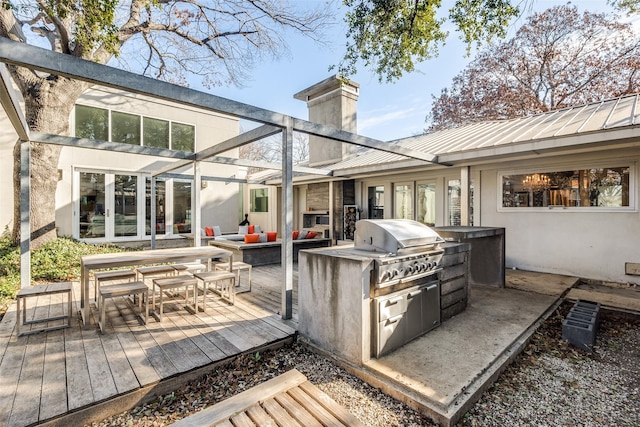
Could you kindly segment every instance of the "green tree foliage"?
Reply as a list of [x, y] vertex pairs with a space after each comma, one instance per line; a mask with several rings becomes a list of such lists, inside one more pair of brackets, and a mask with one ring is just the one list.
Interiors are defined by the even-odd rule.
[[519, 9], [508, 0], [457, 0], [449, 12], [448, 18], [439, 17], [442, 7], [441, 0], [343, 0], [348, 9], [346, 20], [348, 25], [346, 54], [337, 68], [339, 73], [346, 77], [355, 74], [360, 61], [377, 75], [379, 80], [389, 82], [399, 79], [404, 73], [413, 71], [417, 63], [437, 56], [439, 47], [443, 46], [449, 33], [443, 29], [448, 22], [453, 23], [469, 47], [475, 42], [480, 43], [489, 41], [496, 37], [504, 37], [509, 20], [519, 14]]
[[580, 14], [575, 6], [566, 5], [553, 7], [543, 12], [532, 15], [510, 41], [492, 45], [482, 52], [461, 73], [454, 77], [451, 87], [443, 90], [434, 102], [431, 114], [427, 118], [430, 131], [448, 128], [485, 120], [514, 118], [637, 92], [640, 88], [640, 40], [634, 33], [630, 24], [621, 24], [616, 17], [587, 12]]

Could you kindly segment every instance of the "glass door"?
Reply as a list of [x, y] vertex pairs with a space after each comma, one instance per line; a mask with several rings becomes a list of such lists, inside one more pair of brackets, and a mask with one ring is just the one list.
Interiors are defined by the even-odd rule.
[[121, 238], [137, 237], [139, 233], [138, 227], [139, 221], [139, 191], [138, 176], [131, 174], [117, 174], [92, 171], [76, 171], [77, 182], [76, 199], [76, 223], [77, 237], [81, 239], [94, 239], [102, 241], [108, 241]]
[[105, 225], [106, 203], [106, 175], [102, 173], [86, 172], [79, 172], [79, 183], [78, 187], [79, 195], [78, 199], [79, 203], [77, 219], [79, 223], [78, 228], [79, 232], [78, 237], [82, 239], [91, 238], [104, 238], [106, 235]]
[[114, 175], [113, 196], [112, 195], [113, 213], [112, 221], [113, 229], [113, 237], [138, 236], [138, 213], [137, 202], [138, 184], [136, 175]]

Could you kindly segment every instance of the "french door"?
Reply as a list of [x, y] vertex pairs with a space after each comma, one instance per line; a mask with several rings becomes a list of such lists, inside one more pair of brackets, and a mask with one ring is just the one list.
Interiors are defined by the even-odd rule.
[[141, 236], [144, 231], [144, 223], [142, 219], [144, 211], [144, 193], [144, 178], [139, 175], [123, 173], [112, 173], [77, 170], [75, 174], [75, 197], [76, 205], [74, 219], [74, 234], [81, 239], [91, 239], [108, 241], [122, 239], [129, 239]]

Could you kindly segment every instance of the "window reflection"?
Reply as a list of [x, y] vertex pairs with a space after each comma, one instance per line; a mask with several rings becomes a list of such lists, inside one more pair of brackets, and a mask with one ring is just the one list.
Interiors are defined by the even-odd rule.
[[368, 188], [368, 211], [370, 219], [380, 219], [384, 218], [384, 186], [373, 186]]
[[406, 184], [404, 185], [400, 184], [395, 186], [395, 211], [394, 218], [405, 219], [413, 219], [413, 189], [412, 185]]
[[630, 166], [623, 167], [597, 168], [562, 171], [539, 172], [530, 174], [502, 175], [502, 206], [519, 208], [526, 207], [547, 207], [551, 206], [572, 207], [604, 207], [611, 208], [629, 206], [629, 198]]

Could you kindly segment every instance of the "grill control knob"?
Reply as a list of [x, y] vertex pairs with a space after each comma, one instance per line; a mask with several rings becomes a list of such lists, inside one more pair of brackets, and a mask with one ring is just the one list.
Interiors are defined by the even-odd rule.
[[385, 271], [383, 271], [380, 276], [380, 282], [383, 282], [391, 279], [392, 277], [392, 272], [387, 270]]
[[393, 276], [396, 277], [402, 277], [403, 275], [403, 269], [401, 268], [397, 269], [394, 269], [393, 272]]
[[408, 266], [407, 265], [406, 270], [407, 275], [412, 274], [414, 271], [414, 266]]
[[423, 262], [419, 264], [419, 271], [425, 271], [429, 268], [428, 267], [427, 263]]

